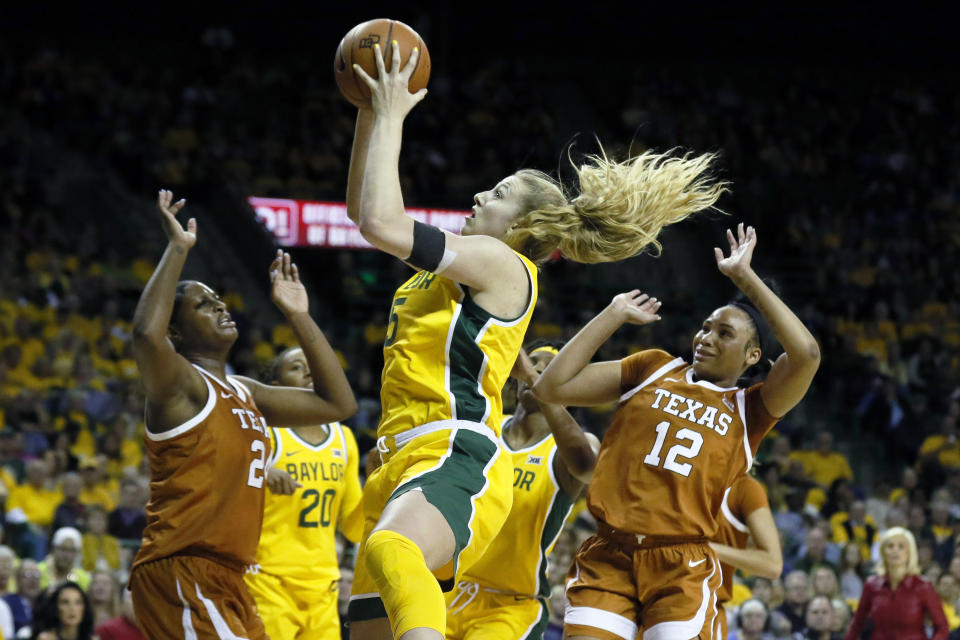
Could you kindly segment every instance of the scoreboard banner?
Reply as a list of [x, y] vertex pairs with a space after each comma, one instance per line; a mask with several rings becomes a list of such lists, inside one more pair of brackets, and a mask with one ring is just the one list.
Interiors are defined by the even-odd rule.
[[[257, 217], [274, 237], [280, 246], [372, 249], [371, 245], [363, 239], [356, 225], [348, 218], [345, 203], [256, 197], [249, 197], [248, 200]], [[459, 232], [464, 220], [472, 212], [467, 210], [456, 210], [407, 208], [406, 213], [417, 220], [455, 233]]]

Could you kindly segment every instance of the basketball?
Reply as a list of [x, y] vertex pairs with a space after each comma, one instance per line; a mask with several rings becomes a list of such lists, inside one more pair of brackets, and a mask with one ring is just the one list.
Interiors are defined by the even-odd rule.
[[341, 93], [350, 102], [358, 107], [369, 106], [371, 97], [369, 89], [356, 74], [353, 68], [354, 64], [358, 65], [369, 75], [374, 78], [379, 77], [376, 65], [374, 45], [379, 43], [387, 72], [391, 70], [392, 58], [391, 41], [396, 40], [399, 47], [401, 67], [407, 63], [414, 47], [419, 47], [420, 54], [409, 83], [410, 92], [416, 92], [425, 87], [429, 79], [431, 66], [429, 53], [423, 40], [413, 29], [401, 22], [389, 19], [376, 19], [359, 24], [351, 29], [341, 41], [337, 49], [334, 62], [335, 79]]

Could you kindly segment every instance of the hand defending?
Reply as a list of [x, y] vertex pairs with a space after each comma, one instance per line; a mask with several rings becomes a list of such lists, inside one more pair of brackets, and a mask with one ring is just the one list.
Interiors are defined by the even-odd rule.
[[173, 193], [168, 190], [159, 190], [157, 203], [161, 216], [161, 223], [166, 236], [170, 243], [184, 249], [189, 249], [195, 245], [197, 238], [197, 224], [195, 218], [188, 218], [186, 230], [175, 217], [186, 204], [185, 198], [172, 204]]
[[272, 285], [271, 296], [273, 301], [286, 316], [298, 313], [306, 313], [309, 309], [309, 303], [306, 290], [299, 278], [299, 273], [296, 265], [292, 262], [289, 254], [279, 249], [275, 258], [270, 266], [270, 276]]
[[609, 308], [620, 317], [622, 322], [638, 325], [645, 325], [662, 319], [657, 313], [662, 303], [656, 298], [652, 298], [636, 289], [629, 292], [619, 294], [613, 298]]
[[752, 226], [745, 227], [741, 222], [737, 228], [737, 238], [729, 228], [726, 233], [730, 248], [730, 255], [725, 258], [722, 249], [715, 247], [714, 251], [718, 267], [721, 273], [732, 279], [745, 275], [751, 271], [752, 254], [757, 242], [756, 232]]
[[510, 376], [530, 386], [534, 384], [540, 375], [535, 368], [528, 354], [521, 348], [514, 364]]

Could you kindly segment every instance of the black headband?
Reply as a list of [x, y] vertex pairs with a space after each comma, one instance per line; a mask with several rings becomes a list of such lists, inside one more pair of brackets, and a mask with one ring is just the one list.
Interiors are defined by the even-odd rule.
[[733, 301], [728, 304], [742, 310], [749, 316], [755, 327], [757, 333], [759, 346], [761, 350], [762, 357], [769, 353], [770, 344], [769, 331], [769, 327], [762, 315], [754, 306], [740, 301]]

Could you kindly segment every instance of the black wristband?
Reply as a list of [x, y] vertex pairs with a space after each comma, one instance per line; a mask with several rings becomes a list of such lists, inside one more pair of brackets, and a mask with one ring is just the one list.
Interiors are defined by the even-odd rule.
[[413, 244], [410, 256], [405, 261], [417, 268], [431, 272], [435, 272], [439, 266], [443, 258], [445, 250], [445, 234], [439, 228], [414, 220]]

